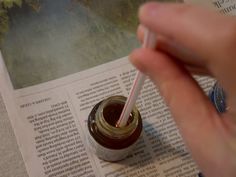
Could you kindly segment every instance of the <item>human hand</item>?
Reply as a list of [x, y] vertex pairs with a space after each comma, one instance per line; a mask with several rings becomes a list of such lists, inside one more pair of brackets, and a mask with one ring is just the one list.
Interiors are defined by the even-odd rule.
[[[199, 7], [183, 4], [148, 3], [141, 7], [139, 14], [141, 25], [138, 31], [138, 36], [142, 41], [143, 35], [143, 25], [152, 31], [158, 34], [158, 42], [156, 50], [146, 49], [137, 49], [131, 53], [130, 58], [131, 62], [142, 72], [149, 76], [158, 87], [168, 106], [193, 157], [203, 172], [208, 177], [236, 177], [236, 80], [235, 76], [236, 72], [236, 21], [235, 17], [224, 16], [212, 11], [207, 10]], [[191, 73], [206, 74], [213, 76], [220, 82], [227, 94], [227, 103], [230, 108], [226, 113], [219, 115], [209, 100], [197, 83], [192, 77]]]

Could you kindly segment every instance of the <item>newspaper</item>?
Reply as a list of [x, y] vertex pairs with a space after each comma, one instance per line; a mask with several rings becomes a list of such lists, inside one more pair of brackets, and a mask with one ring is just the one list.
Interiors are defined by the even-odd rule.
[[189, 3], [194, 3], [205, 6], [211, 7], [216, 9], [221, 13], [229, 15], [236, 15], [236, 4], [235, 0], [184, 0], [184, 2]]
[[[133, 152], [125, 159], [119, 162], [113, 163], [107, 162], [99, 159], [91, 152], [86, 143], [87, 125], [87, 121], [88, 115], [94, 105], [100, 101], [112, 95], [123, 95], [127, 96], [136, 72], [126, 57], [100, 65], [96, 67], [54, 80], [32, 86], [18, 89], [14, 89], [7, 69], [3, 61], [2, 55], [0, 57], [0, 88], [3, 99], [7, 109], [8, 115], [14, 130], [19, 148], [22, 154], [29, 177], [97, 177], [129, 177], [133, 176], [142, 177], [164, 177], [178, 176], [185, 177], [197, 176], [199, 170], [185, 146], [181, 136], [169, 111], [152, 82], [147, 79], [137, 102], [137, 106], [141, 114], [143, 121], [143, 134], [137, 143]], [[214, 81], [210, 78], [204, 77], [197, 77], [199, 83], [206, 92], [212, 87]]]
[[[176, 126], [168, 110], [152, 82], [147, 80], [137, 103], [142, 116], [144, 130], [142, 136], [138, 142], [133, 153], [124, 160], [116, 163], [111, 163], [100, 160], [91, 152], [86, 145], [87, 121], [88, 115], [94, 105], [103, 99], [113, 95], [127, 95], [136, 71], [131, 65], [125, 57], [116, 61], [104, 64], [99, 66], [73, 75], [49, 82], [26, 88], [17, 90], [13, 90], [7, 76], [1, 78], [1, 85], [4, 85], [2, 92], [8, 111], [28, 173], [30, 177], [77, 176], [85, 177], [88, 176], [104, 176], [108, 177], [113, 176], [196, 176], [198, 169], [193, 161], [184, 144]], [[202, 78], [200, 81], [206, 89], [209, 89], [212, 85], [208, 78]]]

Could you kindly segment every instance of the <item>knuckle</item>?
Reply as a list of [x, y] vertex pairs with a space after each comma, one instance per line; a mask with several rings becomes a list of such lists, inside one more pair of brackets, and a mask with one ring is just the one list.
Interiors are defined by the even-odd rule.
[[215, 33], [218, 35], [211, 36], [216, 38], [214, 39], [212, 39], [214, 45], [216, 46], [214, 51], [216, 58], [216, 60], [213, 60], [211, 61], [215, 63], [213, 64], [211, 63], [213, 68], [213, 66], [218, 70], [223, 70], [221, 69], [228, 71], [233, 69], [231, 68], [236, 66], [231, 64], [234, 63], [235, 63], [236, 49], [236, 22], [234, 21], [225, 21], [225, 23], [222, 23], [218, 30], [217, 31], [219, 32]]
[[[223, 41], [224, 41], [226, 49], [233, 51], [235, 50], [236, 45], [236, 22], [234, 21], [232, 22], [226, 23], [222, 30], [221, 29], [221, 33], [220, 40]], [[232, 50], [233, 48], [234, 50]]]

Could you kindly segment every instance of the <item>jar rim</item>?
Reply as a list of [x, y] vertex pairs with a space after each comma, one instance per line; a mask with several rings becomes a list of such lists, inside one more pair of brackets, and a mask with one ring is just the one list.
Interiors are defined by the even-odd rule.
[[97, 123], [98, 129], [105, 135], [114, 138], [123, 138], [127, 137], [134, 132], [136, 128], [138, 125], [138, 120], [140, 115], [135, 105], [131, 112], [132, 120], [127, 126], [121, 127], [116, 127], [108, 123], [104, 117], [104, 108], [111, 104], [116, 103], [123, 105], [125, 104], [126, 98], [126, 97], [118, 95], [119, 96], [112, 96], [102, 101], [98, 108], [95, 116], [96, 116], [95, 120]]

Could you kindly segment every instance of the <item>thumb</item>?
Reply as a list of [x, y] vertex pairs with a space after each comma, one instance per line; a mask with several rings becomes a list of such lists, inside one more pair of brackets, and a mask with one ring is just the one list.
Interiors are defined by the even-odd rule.
[[[208, 98], [199, 86], [198, 84], [181, 64], [178, 60], [176, 60], [168, 55], [159, 51], [155, 51], [148, 49], [141, 48], [135, 50], [131, 53], [130, 58], [131, 62], [142, 72], [149, 76], [159, 89], [167, 104], [171, 108], [172, 113], [176, 118], [181, 117], [182, 120], [186, 119], [186, 121], [196, 125], [202, 121], [206, 121], [204, 117], [199, 114], [205, 115], [211, 112], [216, 115], [215, 109], [212, 105]], [[190, 121], [189, 115], [193, 116], [197, 115], [198, 118]], [[209, 111], [209, 107], [211, 108]]]
[[202, 164], [216, 164], [207, 160], [215, 158], [213, 153], [208, 151], [205, 147], [209, 147], [214, 143], [216, 148], [214, 152], [220, 151], [221, 143], [215, 126], [219, 124], [219, 116], [207, 97], [197, 83], [185, 69], [176, 60], [165, 54], [160, 52], [142, 48], [143, 49], [137, 49], [131, 53], [130, 58], [131, 62], [142, 72], [149, 76], [159, 89], [173, 116], [178, 126], [187, 145], [191, 149], [194, 159]]

